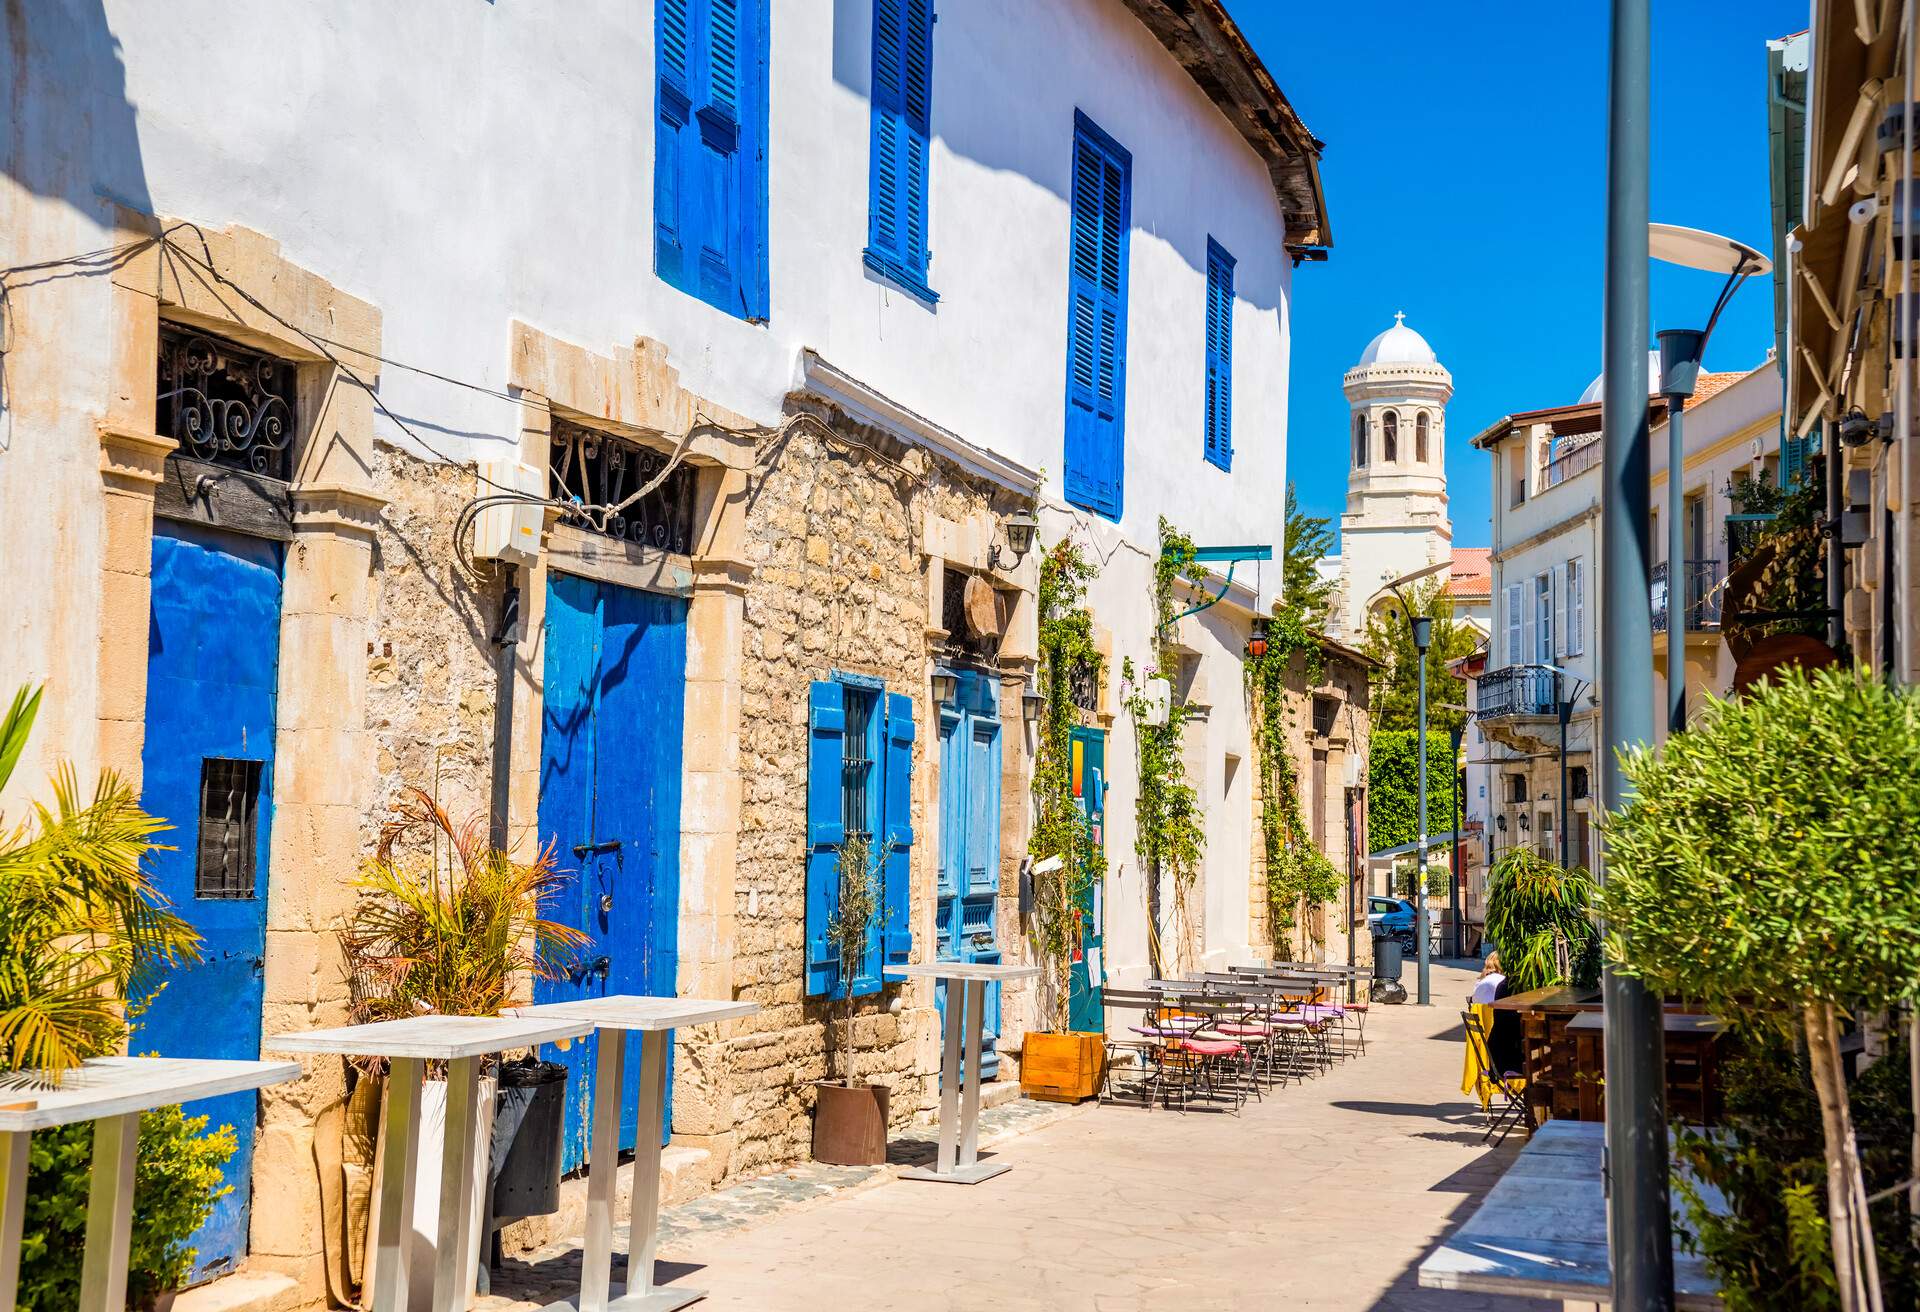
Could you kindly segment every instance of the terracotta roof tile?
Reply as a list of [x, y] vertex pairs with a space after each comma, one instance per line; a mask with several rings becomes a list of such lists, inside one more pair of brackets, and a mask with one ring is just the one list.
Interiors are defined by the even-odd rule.
[[1452, 554], [1452, 567], [1445, 590], [1448, 595], [1457, 598], [1491, 598], [1491, 548], [1456, 548]]

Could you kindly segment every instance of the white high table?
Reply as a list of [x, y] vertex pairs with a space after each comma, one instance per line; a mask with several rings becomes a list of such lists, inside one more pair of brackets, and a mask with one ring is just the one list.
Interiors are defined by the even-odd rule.
[[[902, 1171], [901, 1178], [976, 1184], [1011, 1169], [1007, 1163], [980, 1164], [977, 1147], [980, 1092], [980, 1068], [986, 986], [990, 982], [1006, 982], [1037, 977], [1040, 967], [957, 961], [939, 961], [884, 968], [886, 978], [927, 977], [949, 982], [944, 1022], [940, 1128], [936, 1166]], [[964, 1097], [962, 1091], [962, 1035], [965, 1039]]]
[[64, 1074], [56, 1089], [11, 1085], [0, 1087], [0, 1309], [15, 1307], [21, 1251], [30, 1133], [87, 1120], [95, 1121], [79, 1303], [80, 1312], [121, 1312], [125, 1309], [139, 1117], [145, 1110], [292, 1081], [301, 1075], [297, 1063], [152, 1057], [95, 1058]]
[[585, 1022], [553, 1018], [540, 1020], [431, 1014], [389, 1021], [277, 1035], [263, 1045], [273, 1051], [386, 1057], [390, 1068], [383, 1124], [375, 1252], [371, 1270], [375, 1312], [405, 1312], [414, 1181], [420, 1136], [420, 1096], [425, 1061], [448, 1062], [448, 1092], [433, 1282], [434, 1312], [463, 1312], [466, 1270], [476, 1258], [464, 1219], [471, 1213], [473, 1182], [472, 1146], [476, 1124], [481, 1059], [489, 1054], [583, 1036], [593, 1027]]
[[[704, 1291], [653, 1286], [652, 1280], [658, 1237], [659, 1183], [669, 1032], [675, 1029], [741, 1018], [760, 1011], [757, 1003], [670, 997], [617, 995], [510, 1009], [515, 1016], [584, 1022], [619, 1037], [598, 1042], [590, 1149], [587, 1212], [578, 1298], [550, 1304], [547, 1312], [578, 1308], [579, 1312], [668, 1312], [704, 1297]], [[612, 1231], [626, 1047], [625, 1032], [641, 1033], [641, 1063], [626, 1285], [617, 1297], [612, 1292]]]

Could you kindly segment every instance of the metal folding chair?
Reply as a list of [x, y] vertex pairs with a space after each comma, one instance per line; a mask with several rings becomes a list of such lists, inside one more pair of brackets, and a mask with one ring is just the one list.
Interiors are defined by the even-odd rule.
[[[1530, 1106], [1525, 1099], [1525, 1078], [1517, 1074], [1498, 1071], [1490, 1055], [1490, 1042], [1479, 1018], [1469, 1010], [1461, 1013], [1471, 1051], [1484, 1081], [1500, 1095], [1501, 1104], [1490, 1110], [1490, 1121], [1483, 1138], [1483, 1144], [1491, 1139], [1496, 1147], [1516, 1125], [1524, 1121], [1530, 1136], [1535, 1127]], [[1500, 1138], [1492, 1139], [1497, 1129]]]

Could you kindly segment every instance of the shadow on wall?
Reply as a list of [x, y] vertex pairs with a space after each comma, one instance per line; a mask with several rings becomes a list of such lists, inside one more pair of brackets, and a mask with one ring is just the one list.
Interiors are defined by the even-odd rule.
[[[100, 0], [5, 0], [5, 59], [0, 61], [0, 104], [7, 106], [5, 135], [0, 144], [0, 170], [31, 196], [63, 202], [83, 217], [111, 227], [115, 202], [147, 214], [153, 212], [138, 136], [137, 112], [126, 96], [126, 78], [118, 43]], [[14, 251], [9, 262], [32, 262], [75, 254], [69, 251]]]
[[[967, 5], [939, 5], [934, 33], [933, 136], [950, 152], [985, 168], [1015, 173], [1059, 199], [1064, 212], [1070, 201], [1074, 108], [1082, 108], [1134, 154], [1133, 236], [1168, 246], [1199, 276], [1208, 269], [1207, 226], [1194, 207], [1194, 197], [1176, 182], [1187, 161], [1146, 158], [1147, 143], [1128, 139], [1122, 125], [1104, 121], [1100, 105], [1063, 105], [1023, 131], [1008, 131], [1008, 106], [1033, 100], [1038, 83], [1025, 75], [1039, 52], [1072, 47], [1073, 5], [1032, 5], [1031, 0], [968, 0]], [[873, 0], [833, 0], [833, 79], [865, 102], [871, 96]], [[1275, 311], [1279, 306], [1272, 292], [1284, 283], [1283, 272], [1270, 278], [1248, 276], [1236, 283], [1236, 297], [1259, 311]], [[1140, 43], [1184, 80], [1188, 76], [1144, 26], [1137, 25]], [[1270, 258], [1283, 260], [1277, 240], [1271, 251], [1235, 250], [1244, 273]], [[993, 70], [997, 77], [984, 77], [967, 86], [952, 79], [955, 68]], [[1279, 199], [1268, 192], [1274, 224], [1282, 223]], [[1155, 174], [1159, 187], [1141, 188], [1142, 172]], [[1123, 66], [1106, 76], [1123, 82], [1131, 70]], [[1254, 165], [1259, 178], [1268, 176], [1264, 164]], [[1222, 129], [1240, 139], [1222, 118]]]

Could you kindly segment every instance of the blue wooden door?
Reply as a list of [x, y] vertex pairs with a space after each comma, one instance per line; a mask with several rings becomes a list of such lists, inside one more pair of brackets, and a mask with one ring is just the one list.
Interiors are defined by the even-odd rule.
[[[164, 521], [155, 522], [141, 805], [173, 826], [149, 861], [156, 885], [202, 936], [201, 962], [169, 970], [132, 1036], [131, 1052], [195, 1058], [254, 1059], [260, 1056], [264, 942], [276, 708], [282, 548], [274, 542]], [[257, 1094], [249, 1090], [186, 1105], [186, 1116], [208, 1115], [210, 1131], [231, 1124], [239, 1146], [224, 1170], [228, 1193], [189, 1243], [197, 1250], [191, 1282], [207, 1280], [235, 1266], [247, 1249]]]
[[[1104, 1012], [1099, 989], [1104, 985], [1103, 936], [1103, 887], [1091, 884], [1080, 892], [1077, 903], [1079, 929], [1070, 956], [1069, 985], [1069, 1025], [1076, 1031], [1098, 1032], [1104, 1030]], [[1073, 795], [1089, 825], [1091, 840], [1097, 849], [1104, 850], [1104, 803], [1106, 787], [1104, 756], [1106, 737], [1104, 730], [1075, 727], [1071, 732], [1071, 782]]]
[[[1003, 958], [997, 939], [1001, 746], [998, 714], [999, 684], [997, 677], [963, 670], [954, 702], [941, 708], [941, 861], [937, 884], [936, 949], [937, 959], [997, 963]], [[1001, 986], [994, 982], [986, 988], [981, 1066], [983, 1080], [997, 1073]], [[936, 1002], [944, 1021], [947, 986], [936, 984]]]
[[[614, 994], [674, 995], [676, 985], [679, 842], [686, 601], [550, 571], [544, 637], [544, 698], [539, 826], [542, 843], [550, 843], [569, 882], [548, 915], [583, 931], [591, 940], [566, 978], [535, 982], [535, 998], [540, 1003]], [[596, 1041], [590, 1038], [546, 1055], [569, 1068], [564, 1164], [570, 1171], [587, 1160]], [[621, 1119], [621, 1147], [633, 1148], [638, 1125], [638, 1079], [628, 1079]], [[640, 1037], [629, 1035], [628, 1070], [638, 1071]]]

